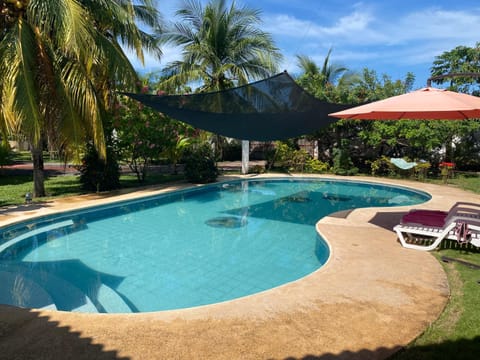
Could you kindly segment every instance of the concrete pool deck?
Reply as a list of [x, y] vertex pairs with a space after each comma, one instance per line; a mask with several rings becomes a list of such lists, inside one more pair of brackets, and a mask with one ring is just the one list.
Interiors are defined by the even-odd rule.
[[[0, 358], [15, 359], [320, 359], [383, 359], [405, 346], [423, 332], [439, 315], [448, 301], [449, 291], [446, 276], [440, 264], [430, 253], [402, 248], [392, 228], [410, 207], [368, 208], [333, 214], [320, 220], [316, 228], [331, 246], [331, 257], [325, 266], [300, 280], [257, 294], [218, 304], [181, 310], [134, 314], [87, 314], [23, 309], [0, 305]], [[65, 198], [45, 203], [0, 209], [0, 226], [33, 216], [46, 215], [58, 211], [147, 195], [188, 186], [181, 184], [157, 189], [147, 189], [114, 196], [103, 194]], [[418, 182], [356, 177], [340, 177], [346, 179], [402, 185], [430, 193], [433, 199], [415, 208], [449, 209], [456, 201], [480, 202], [480, 196], [451, 186], [441, 186]]]

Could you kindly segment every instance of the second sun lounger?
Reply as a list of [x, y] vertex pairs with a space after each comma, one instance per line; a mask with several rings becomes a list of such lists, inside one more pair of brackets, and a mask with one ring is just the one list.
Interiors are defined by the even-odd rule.
[[[397, 234], [402, 246], [406, 248], [427, 251], [433, 250], [439, 246], [441, 242], [448, 239], [457, 241], [460, 243], [469, 243], [480, 248], [480, 221], [478, 220], [461, 217], [453, 217], [443, 227], [425, 225], [413, 223], [399, 224], [394, 227], [394, 230]], [[416, 238], [431, 239], [431, 243], [426, 245], [422, 245], [411, 243], [411, 240]]]

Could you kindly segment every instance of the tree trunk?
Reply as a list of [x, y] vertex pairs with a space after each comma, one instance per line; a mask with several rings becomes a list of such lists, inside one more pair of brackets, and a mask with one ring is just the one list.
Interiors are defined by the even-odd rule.
[[33, 184], [34, 182], [33, 196], [34, 198], [41, 197], [45, 197], [44, 174], [44, 170], [43, 155], [41, 145], [39, 150], [39, 147], [32, 146], [32, 151], [31, 149], [33, 164]]

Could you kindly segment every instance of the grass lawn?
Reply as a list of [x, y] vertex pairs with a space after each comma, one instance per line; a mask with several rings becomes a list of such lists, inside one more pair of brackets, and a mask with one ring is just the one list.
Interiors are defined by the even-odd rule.
[[479, 304], [480, 294], [480, 270], [455, 262], [445, 262], [440, 259], [444, 256], [462, 260], [480, 266], [480, 252], [476, 250], [469, 251], [454, 249], [443, 249], [432, 253], [442, 264], [447, 274], [451, 292], [449, 301], [444, 311], [437, 321], [427, 328], [425, 332], [404, 350], [395, 355], [391, 359], [396, 360], [457, 359], [473, 360], [479, 358], [480, 350], [480, 308]]
[[[465, 190], [471, 191], [473, 192], [480, 193], [480, 175], [473, 173], [471, 174], [458, 174], [453, 178], [448, 180], [448, 184], [451, 185], [457, 186]], [[437, 179], [429, 179], [426, 181], [438, 184], [444, 184], [443, 180]]]
[[[25, 175], [5, 176], [0, 173], [0, 206], [7, 206], [23, 204], [26, 192], [32, 192], [33, 186], [32, 175]], [[52, 198], [85, 194], [81, 187], [78, 176], [70, 175], [64, 176], [54, 176], [46, 178], [45, 185], [47, 197], [34, 199], [34, 202], [41, 202]], [[122, 175], [120, 178], [121, 188], [131, 188], [166, 183], [183, 179], [183, 175], [150, 174], [144, 183], [139, 183], [136, 177], [132, 175]]]
[[[32, 161], [31, 152], [27, 151], [21, 151], [19, 152], [13, 152], [12, 162], [21, 163], [25, 163], [30, 162]], [[50, 162], [62, 163], [64, 159], [54, 158], [51, 157], [49, 152], [45, 151], [43, 153], [43, 157], [44, 163], [52, 163]]]
[[32, 191], [33, 184], [31, 176], [10, 176], [0, 175], [0, 206], [14, 205], [23, 203], [25, 198], [25, 194]]

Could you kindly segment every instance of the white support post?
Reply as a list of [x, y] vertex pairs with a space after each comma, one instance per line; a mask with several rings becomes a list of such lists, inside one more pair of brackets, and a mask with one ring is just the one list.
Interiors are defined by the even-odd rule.
[[242, 140], [242, 174], [248, 174], [249, 162], [249, 141], [247, 140]]

